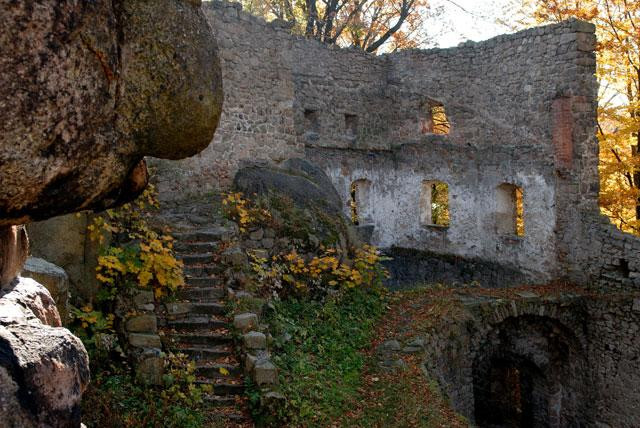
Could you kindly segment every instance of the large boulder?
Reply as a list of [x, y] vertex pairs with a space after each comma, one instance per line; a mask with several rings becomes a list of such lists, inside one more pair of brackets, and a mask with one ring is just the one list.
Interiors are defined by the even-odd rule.
[[88, 356], [80, 340], [60, 326], [60, 318], [53, 299], [45, 287], [28, 278], [17, 277], [28, 255], [28, 242], [23, 223], [87, 209], [103, 209], [131, 200], [145, 188], [148, 178], [144, 156], [175, 159], [194, 155], [210, 143], [221, 113], [222, 97], [221, 77], [216, 45], [198, 0], [43, 0], [0, 2], [0, 19], [4, 26], [0, 36], [0, 233], [0, 426], [15, 427], [80, 427], [80, 400], [89, 380]]
[[65, 270], [54, 264], [40, 258], [34, 257], [29, 257], [24, 265], [22, 273], [22, 277], [30, 278], [45, 286], [48, 291], [55, 302], [60, 318], [64, 324], [67, 320], [69, 309], [69, 277]]
[[124, 0], [115, 2], [78, 0], [43, 0], [37, 1], [5, 1], [0, 3], [0, 20], [5, 24], [0, 36], [0, 174], [0, 225], [18, 224], [88, 208], [103, 208], [131, 199], [146, 186], [147, 174], [142, 159], [145, 155], [173, 159], [194, 155], [210, 143], [221, 113], [222, 87], [216, 44], [198, 0]]
[[87, 353], [81, 342], [66, 329], [60, 327], [60, 322], [55, 303], [45, 287], [28, 278], [17, 278], [12, 285], [12, 289], [0, 296], [0, 419], [6, 427], [80, 427], [80, 399], [89, 381], [89, 370]]
[[299, 208], [321, 205], [328, 211], [334, 214], [341, 214], [341, 199], [329, 179], [324, 172], [303, 159], [288, 159], [279, 166], [275, 166], [267, 164], [249, 164], [239, 169], [234, 178], [234, 187], [246, 195], [261, 195], [276, 194], [287, 195]]
[[345, 253], [352, 247], [358, 245], [360, 241], [351, 224], [342, 212], [342, 200], [330, 180], [323, 171], [303, 159], [294, 158], [277, 165], [262, 162], [248, 163], [238, 170], [234, 178], [234, 188], [250, 198], [257, 196], [268, 200], [276, 229], [279, 231], [276, 238], [292, 238], [298, 240], [298, 244], [310, 250], [316, 248], [321, 244], [325, 246], [337, 246]]
[[[30, 243], [30, 255], [45, 260], [58, 266], [66, 272], [69, 278], [69, 287], [76, 302], [86, 302], [93, 301], [101, 285], [96, 278], [97, 260], [102, 247], [109, 243], [107, 238], [102, 244], [99, 240], [91, 240], [88, 228], [92, 223], [94, 215], [86, 212], [54, 217], [43, 221], [30, 223], [26, 226]], [[50, 289], [54, 298], [58, 301], [57, 293]], [[22, 275], [27, 275], [24, 269]], [[47, 283], [42, 283], [47, 287]]]

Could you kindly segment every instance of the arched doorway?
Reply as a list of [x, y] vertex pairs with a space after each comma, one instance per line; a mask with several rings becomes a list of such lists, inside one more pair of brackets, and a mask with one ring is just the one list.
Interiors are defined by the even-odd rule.
[[587, 406], [589, 393], [587, 380], [588, 371], [581, 345], [573, 332], [557, 321], [547, 317], [526, 315], [507, 319], [495, 327], [488, 335], [478, 352], [473, 364], [475, 422], [481, 428], [496, 428], [581, 427], [588, 425]]

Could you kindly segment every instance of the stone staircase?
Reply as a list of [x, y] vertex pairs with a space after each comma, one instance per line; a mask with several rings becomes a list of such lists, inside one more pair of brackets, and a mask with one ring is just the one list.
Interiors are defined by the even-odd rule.
[[207, 427], [252, 427], [253, 423], [248, 413], [244, 388], [244, 380], [241, 365], [234, 350], [233, 338], [230, 329], [230, 321], [225, 315], [226, 290], [224, 283], [223, 268], [217, 259], [220, 243], [234, 237], [235, 229], [229, 226], [213, 226], [174, 233], [176, 254], [183, 261], [186, 285], [178, 294], [178, 301], [168, 304], [165, 325], [165, 335], [175, 350], [189, 355], [196, 364], [197, 383], [211, 385], [212, 393], [206, 395]]

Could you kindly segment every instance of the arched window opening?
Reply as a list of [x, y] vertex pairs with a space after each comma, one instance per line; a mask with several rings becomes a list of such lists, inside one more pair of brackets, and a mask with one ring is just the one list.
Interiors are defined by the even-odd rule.
[[420, 200], [420, 223], [424, 226], [439, 226], [448, 227], [450, 223], [449, 200], [449, 191], [447, 183], [437, 181], [424, 181], [422, 184]]
[[519, 237], [523, 237], [525, 233], [524, 216], [524, 210], [523, 191], [521, 187], [512, 184], [504, 183], [498, 187], [497, 198], [497, 233], [504, 235], [514, 235]]
[[370, 200], [371, 196], [370, 191], [371, 185], [370, 181], [364, 179], [360, 179], [352, 182], [350, 189], [350, 211], [353, 224], [358, 225], [365, 225], [373, 222], [372, 205]]
[[430, 133], [435, 134], [445, 135], [449, 134], [451, 126], [447, 116], [445, 108], [442, 103], [434, 101], [428, 101], [424, 108], [426, 117], [421, 122], [421, 132], [424, 134]]

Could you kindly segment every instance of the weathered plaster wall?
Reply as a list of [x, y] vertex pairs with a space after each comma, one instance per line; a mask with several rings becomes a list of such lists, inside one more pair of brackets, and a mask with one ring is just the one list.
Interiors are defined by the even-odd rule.
[[[598, 280], [624, 285], [640, 283], [640, 241], [616, 231], [598, 213], [597, 142], [595, 131], [597, 83], [595, 79], [594, 26], [580, 21], [569, 21], [448, 49], [412, 50], [374, 57], [354, 49], [341, 49], [290, 34], [285, 22], [267, 23], [242, 11], [238, 4], [215, 1], [204, 3], [206, 15], [218, 38], [225, 90], [225, 105], [215, 143], [197, 156], [175, 163], [152, 161], [160, 170], [157, 180], [162, 198], [174, 201], [228, 187], [242, 162], [264, 160], [277, 163], [291, 157], [304, 157], [324, 169], [341, 196], [345, 214], [349, 214], [351, 182], [368, 179], [368, 206], [361, 208], [372, 243], [382, 247], [397, 246], [484, 260], [524, 273], [528, 281], [541, 283], [562, 277], [579, 282]], [[425, 180], [438, 180], [449, 184], [450, 227], [425, 226], [420, 224], [420, 188]], [[505, 182], [521, 187], [524, 193], [525, 236], [505, 235], [498, 230], [498, 187]], [[447, 136], [423, 132], [430, 102], [444, 105], [452, 128]]]
[[[333, 151], [311, 152], [310, 157], [324, 166], [343, 200], [349, 201], [350, 184], [356, 180], [365, 179], [371, 182], [370, 212], [373, 226], [372, 243], [382, 247], [398, 246], [407, 248], [424, 249], [467, 257], [479, 257], [512, 266], [541, 281], [549, 280], [556, 272], [554, 241], [555, 212], [552, 208], [555, 201], [553, 183], [506, 156], [494, 152], [491, 157], [470, 147], [459, 147], [447, 141], [431, 147], [412, 145], [395, 152], [353, 152], [347, 157]], [[525, 208], [526, 238], [497, 234], [495, 217], [497, 187], [504, 182], [514, 182], [526, 189]], [[421, 183], [428, 180], [439, 180], [447, 183], [449, 188], [450, 227], [420, 225], [419, 209]], [[494, 161], [494, 165], [481, 165], [483, 159]]]

